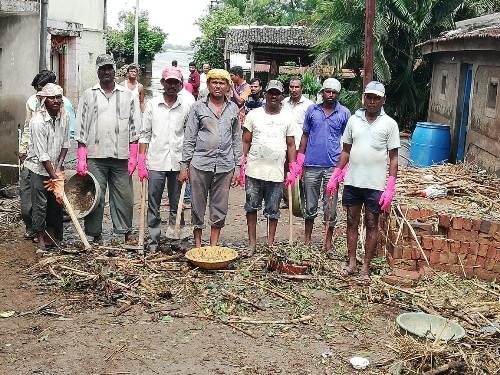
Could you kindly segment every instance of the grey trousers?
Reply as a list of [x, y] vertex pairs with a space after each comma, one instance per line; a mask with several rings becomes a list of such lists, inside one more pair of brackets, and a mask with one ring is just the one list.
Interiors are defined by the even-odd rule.
[[32, 231], [32, 208], [31, 195], [30, 176], [30, 172], [27, 168], [23, 167], [20, 174], [20, 181], [19, 179], [20, 187], [20, 200], [21, 216], [26, 228], [26, 232]]
[[105, 159], [88, 159], [88, 167], [90, 172], [94, 175], [98, 182], [101, 190], [101, 195], [97, 206], [94, 211], [84, 218], [85, 230], [86, 234], [93, 237], [101, 235], [106, 192], [109, 185], [109, 197], [110, 211], [114, 232], [118, 234], [125, 234], [132, 230], [133, 211], [134, 201], [132, 178], [128, 174], [127, 159], [103, 158]]
[[61, 206], [56, 201], [54, 194], [46, 190], [43, 184], [44, 181], [50, 178], [47, 176], [39, 175], [31, 171], [30, 170], [29, 175], [31, 191], [32, 219], [32, 230], [36, 233], [44, 232], [48, 228], [52, 229], [55, 239], [61, 241], [63, 237], [63, 211]]
[[192, 209], [192, 224], [195, 229], [201, 229], [205, 228], [204, 219], [207, 203], [207, 196], [209, 199], [209, 225], [213, 227], [220, 228], [224, 227], [228, 209], [228, 202], [230, 185], [234, 170], [229, 172], [221, 173], [203, 171], [190, 166], [190, 178], [192, 198], [191, 197]]
[[[177, 208], [180, 196], [180, 188], [178, 180], [179, 171], [157, 171], [149, 170], [148, 191], [148, 204], [147, 219], [148, 227], [151, 239], [151, 244], [158, 244], [161, 233], [161, 222], [160, 209], [161, 201], [165, 186], [165, 181], [167, 184], [167, 188], [169, 203], [169, 224], [174, 225], [175, 223]], [[181, 220], [181, 224], [184, 224], [184, 220], [182, 215]]]

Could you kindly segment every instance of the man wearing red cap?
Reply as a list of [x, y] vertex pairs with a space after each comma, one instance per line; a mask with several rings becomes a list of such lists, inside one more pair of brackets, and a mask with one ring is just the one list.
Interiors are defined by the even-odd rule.
[[148, 189], [148, 206], [147, 219], [150, 237], [149, 250], [156, 251], [159, 242], [161, 231], [160, 205], [166, 181], [170, 205], [169, 224], [174, 226], [180, 191], [178, 178], [182, 156], [182, 148], [184, 137], [184, 127], [190, 109], [193, 102], [184, 100], [182, 96], [178, 95], [182, 87], [182, 72], [177, 67], [168, 67], [163, 70], [161, 82], [164, 89], [163, 95], [152, 98], [146, 105], [143, 120], [143, 124], [139, 141], [138, 168], [138, 175], [141, 181], [145, 178], [149, 180]]

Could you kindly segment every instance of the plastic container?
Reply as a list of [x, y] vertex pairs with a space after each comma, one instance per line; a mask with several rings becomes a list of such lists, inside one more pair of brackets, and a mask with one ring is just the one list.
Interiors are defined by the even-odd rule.
[[441, 124], [426, 122], [418, 122], [412, 136], [410, 152], [410, 158], [413, 166], [420, 167], [426, 167], [435, 164], [439, 164], [447, 162], [449, 157], [451, 140], [450, 131], [450, 126], [445, 124]]

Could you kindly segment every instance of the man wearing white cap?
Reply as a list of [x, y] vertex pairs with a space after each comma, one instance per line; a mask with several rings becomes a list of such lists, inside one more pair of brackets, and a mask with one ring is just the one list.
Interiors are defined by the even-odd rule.
[[40, 99], [40, 106], [33, 116], [29, 123], [30, 135], [27, 157], [24, 163], [25, 167], [29, 170], [32, 207], [32, 228], [36, 236], [39, 249], [43, 251], [46, 245], [44, 233], [50, 235], [48, 244], [55, 245], [51, 240], [62, 240], [63, 226], [63, 214], [62, 207], [56, 202], [62, 198], [60, 189], [57, 193], [57, 197], [53, 194], [48, 192], [44, 185], [49, 181], [53, 183], [65, 178], [62, 172], [62, 166], [69, 147], [69, 114], [64, 110], [63, 101], [63, 89], [59, 86], [49, 82], [36, 94]]
[[75, 139], [78, 143], [77, 156], [77, 173], [84, 176], [89, 170], [98, 181], [101, 191], [101, 197], [95, 210], [84, 218], [85, 234], [93, 237], [94, 241], [98, 243], [102, 242], [102, 224], [106, 192], [109, 185], [109, 199], [110, 211], [113, 227], [115, 233], [124, 235], [126, 241], [132, 240], [133, 198], [132, 176], [137, 164], [138, 140], [141, 127], [141, 115], [138, 97], [122, 86], [115, 83], [115, 63], [112, 56], [104, 54], [97, 57], [96, 62], [99, 83], [84, 91], [80, 99], [77, 113]]
[[309, 246], [314, 223], [314, 220], [318, 213], [318, 202], [321, 190], [323, 193], [323, 203], [324, 221], [327, 226], [326, 240], [324, 244], [326, 252], [331, 252], [333, 231], [336, 223], [337, 194], [329, 204], [326, 193], [326, 185], [334, 169], [337, 165], [341, 151], [340, 140], [350, 115], [350, 111], [338, 102], [337, 97], [341, 89], [341, 83], [336, 78], [328, 78], [323, 83], [321, 93], [323, 102], [309, 107], [305, 116], [302, 136], [296, 162], [292, 162], [295, 177], [301, 176], [304, 167], [303, 179], [305, 207], [304, 211], [305, 227], [304, 243]]
[[[361, 271], [360, 284], [370, 284], [370, 263], [375, 251], [377, 241], [379, 216], [382, 211], [388, 209], [395, 194], [395, 187], [398, 168], [398, 150], [400, 146], [399, 131], [396, 121], [387, 115], [384, 111], [383, 106], [385, 102], [385, 86], [379, 82], [373, 81], [368, 83], [364, 91], [364, 108], [357, 110], [349, 120], [342, 139], [343, 143], [343, 148], [339, 162], [328, 185], [328, 194], [336, 194], [338, 183], [344, 179], [344, 174], [341, 170], [349, 163], [349, 168], [345, 174], [345, 178], [342, 202], [347, 210], [347, 241], [349, 264], [341, 269], [341, 274], [348, 276], [356, 273], [356, 250], [358, 239], [358, 229], [362, 207], [364, 208], [366, 234], [364, 262]], [[389, 174], [386, 184], [387, 161], [389, 155]]]
[[182, 72], [177, 67], [168, 67], [163, 70], [161, 82], [164, 89], [163, 95], [152, 98], [147, 104], [143, 117], [141, 136], [139, 140], [138, 168], [138, 175], [141, 181], [145, 178], [149, 179], [148, 190], [148, 206], [147, 219], [150, 237], [149, 249], [153, 251], [157, 249], [161, 232], [160, 204], [166, 181], [169, 201], [170, 203], [169, 224], [174, 226], [180, 191], [178, 178], [182, 156], [182, 148], [184, 137], [184, 128], [190, 108], [193, 102], [186, 102], [179, 94], [182, 87]]

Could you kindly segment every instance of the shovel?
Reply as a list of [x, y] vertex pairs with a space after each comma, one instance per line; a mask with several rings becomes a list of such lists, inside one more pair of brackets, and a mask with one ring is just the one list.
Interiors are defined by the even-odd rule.
[[139, 225], [139, 236], [137, 245], [125, 244], [122, 245], [122, 248], [128, 250], [137, 250], [140, 254], [144, 249], [145, 227], [145, 213], [146, 197], [147, 191], [146, 186], [146, 182], [144, 179], [141, 183], [141, 195]]
[[176, 219], [174, 228], [170, 227], [172, 226], [167, 227], [166, 233], [166, 237], [173, 240], [181, 240], [190, 237], [192, 233], [191, 230], [186, 230], [189, 229], [185, 227], [183, 228], [180, 227], [181, 218], [184, 200], [185, 191], [186, 187], [186, 182], [183, 182], [181, 188], [178, 205], [177, 208]]

